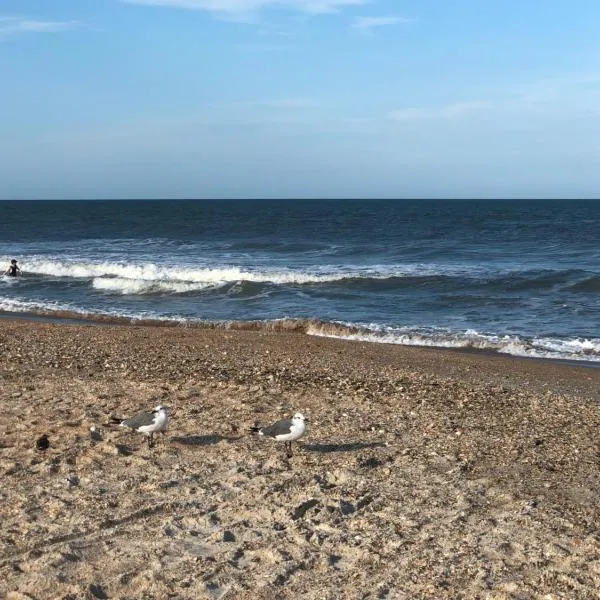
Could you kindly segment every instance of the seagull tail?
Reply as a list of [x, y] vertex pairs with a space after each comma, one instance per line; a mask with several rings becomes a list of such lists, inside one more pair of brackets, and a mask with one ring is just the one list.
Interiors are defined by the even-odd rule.
[[252, 433], [260, 433], [261, 429], [261, 427], [255, 426], [251, 427], [250, 426], [249, 431]]
[[110, 426], [121, 425], [121, 423], [125, 420], [117, 417], [111, 416], [105, 426]]

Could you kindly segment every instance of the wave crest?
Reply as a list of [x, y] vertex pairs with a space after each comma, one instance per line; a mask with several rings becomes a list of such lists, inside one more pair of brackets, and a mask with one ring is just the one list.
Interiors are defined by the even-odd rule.
[[150, 262], [140, 263], [124, 263], [105, 261], [81, 261], [34, 257], [22, 261], [24, 273], [29, 274], [57, 278], [91, 279], [95, 288], [122, 293], [139, 294], [161, 292], [180, 293], [237, 282], [244, 282], [279, 285], [304, 285], [340, 282], [390, 281], [414, 277], [457, 276], [474, 275], [471, 271], [451, 266], [414, 264], [361, 266], [355, 265], [322, 265], [297, 269], [275, 268], [264, 269], [229, 265], [211, 267], [177, 266]]
[[162, 293], [181, 294], [217, 287], [219, 285], [207, 282], [188, 283], [179, 281], [144, 280], [142, 279], [131, 279], [116, 277], [97, 277], [92, 280], [92, 285], [95, 289], [106, 292], [118, 293], [123, 295], [138, 294], [158, 294]]
[[467, 349], [502, 353], [522, 357], [569, 360], [600, 361], [600, 338], [584, 339], [563, 339], [543, 337], [526, 338], [517, 336], [502, 336], [483, 334], [470, 330], [463, 332], [455, 332], [431, 329], [405, 329], [383, 328], [375, 326], [364, 326], [349, 325], [347, 329], [342, 328], [337, 331], [318, 326], [308, 329], [307, 334], [339, 338], [358, 341], [428, 347]]

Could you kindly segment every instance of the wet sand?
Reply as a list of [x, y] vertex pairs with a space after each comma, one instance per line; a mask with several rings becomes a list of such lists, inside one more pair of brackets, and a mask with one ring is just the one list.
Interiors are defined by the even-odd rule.
[[[599, 473], [600, 369], [500, 356], [343, 341], [283, 332], [52, 324], [2, 319], [0, 323], [1, 418], [0, 423], [0, 598], [201, 598], [416, 599], [420, 598], [569, 599], [600, 598]], [[165, 403], [173, 412], [168, 440], [149, 449], [140, 435], [104, 425], [112, 415], [126, 416]], [[249, 427], [290, 416], [300, 410], [310, 419], [308, 435], [294, 446], [294, 458], [287, 460], [281, 445], [249, 435]], [[51, 448], [42, 452], [35, 449], [35, 440], [47, 432]], [[102, 432], [102, 441], [91, 440], [88, 427], [95, 424]]]

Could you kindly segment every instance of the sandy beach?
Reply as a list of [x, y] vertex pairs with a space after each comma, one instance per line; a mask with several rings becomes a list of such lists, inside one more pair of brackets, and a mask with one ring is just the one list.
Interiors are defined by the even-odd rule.
[[[0, 319], [1, 362], [0, 489], [0, 597], [12, 599], [147, 598], [217, 599], [304, 598], [317, 600], [390, 598], [583, 599], [600, 597], [599, 475], [600, 369], [485, 354], [353, 342], [282, 332], [130, 326], [87, 326]], [[172, 413], [169, 437], [150, 450], [141, 435], [105, 425], [111, 416], [128, 416], [163, 403]], [[281, 445], [249, 434], [249, 427], [290, 416], [298, 410], [309, 418], [309, 429], [288, 461]], [[36, 451], [35, 440], [46, 432], [51, 448]], [[90, 439], [89, 427], [100, 429], [102, 440]]]

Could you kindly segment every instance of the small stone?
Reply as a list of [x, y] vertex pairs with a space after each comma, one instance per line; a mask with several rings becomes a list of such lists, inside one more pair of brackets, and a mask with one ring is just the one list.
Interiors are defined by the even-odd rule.
[[363, 497], [358, 501], [356, 506], [357, 510], [360, 510], [374, 501], [374, 497], [369, 495], [367, 495]]
[[168, 537], [173, 537], [175, 536], [175, 532], [171, 527], [167, 526], [165, 526], [163, 530], [164, 535]]
[[37, 439], [35, 445], [37, 450], [42, 452], [47, 450], [50, 446], [50, 444], [49, 439], [47, 434], [43, 434], [42, 436]]
[[162, 489], [169, 489], [175, 487], [179, 485], [179, 481], [175, 480], [171, 480], [169, 481], [163, 482], [158, 486]]
[[344, 500], [340, 500], [340, 511], [341, 511], [343, 515], [348, 515], [353, 513], [357, 510], [356, 509], [353, 504], [349, 502]]
[[382, 461], [374, 457], [370, 457], [370, 458], [363, 460], [359, 462], [359, 466], [360, 466], [364, 468], [375, 468], [380, 466], [383, 464]]
[[91, 595], [95, 598], [97, 598], [101, 600], [107, 600], [108, 596], [101, 586], [93, 584], [90, 584], [89, 588], [88, 589]]
[[319, 501], [315, 499], [311, 499], [304, 502], [297, 507], [294, 511], [292, 515], [292, 520], [297, 520], [305, 515], [308, 510], [319, 504]]
[[235, 542], [236, 540], [235, 535], [229, 530], [225, 530], [223, 534], [223, 542]]
[[69, 489], [78, 485], [79, 483], [79, 479], [77, 475], [73, 472], [70, 472], [66, 478], [67, 484], [67, 486]]

